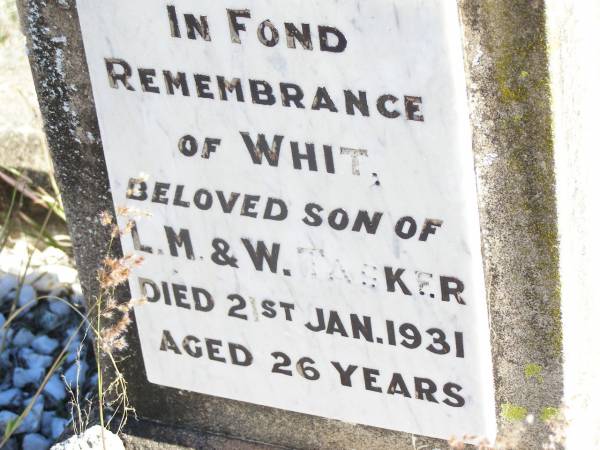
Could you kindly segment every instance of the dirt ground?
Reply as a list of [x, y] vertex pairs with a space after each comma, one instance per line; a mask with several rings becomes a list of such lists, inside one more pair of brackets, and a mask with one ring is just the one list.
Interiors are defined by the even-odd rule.
[[22, 169], [45, 172], [51, 169], [46, 154], [44, 136], [42, 130], [42, 124], [31, 74], [26, 54], [25, 39], [20, 29], [16, 5], [14, 0], [0, 0], [0, 165]]
[[[25, 37], [21, 32], [15, 0], [0, 0], [0, 229], [6, 221], [10, 236], [32, 235], [36, 237], [39, 226], [44, 220], [47, 210], [34, 204], [31, 199], [19, 194], [12, 210], [10, 206], [15, 194], [14, 184], [2, 177], [10, 176], [14, 180], [20, 180], [16, 173], [25, 175], [33, 181], [27, 184], [29, 189], [35, 190], [36, 186], [40, 186], [53, 195], [51, 179], [51, 165], [48, 154], [42, 122], [32, 77], [26, 52]], [[66, 235], [65, 223], [53, 216], [47, 227], [53, 234]], [[17, 172], [10, 171], [15, 168]]]

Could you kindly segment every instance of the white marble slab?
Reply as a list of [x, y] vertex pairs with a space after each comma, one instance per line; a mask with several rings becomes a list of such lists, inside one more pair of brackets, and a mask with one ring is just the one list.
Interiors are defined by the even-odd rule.
[[[144, 254], [145, 262], [129, 280], [133, 296], [149, 295], [152, 301], [135, 309], [146, 371], [152, 383], [350, 422], [442, 438], [471, 435], [494, 438], [495, 422], [490, 346], [459, 20], [455, 3], [447, 0], [291, 0], [215, 1], [78, 0], [79, 14], [115, 205], [147, 210], [152, 216], [136, 220], [140, 246], [129, 234], [122, 239], [125, 251]], [[276, 135], [282, 136], [279, 158], [263, 156], [259, 165], [246, 147], [243, 134], [254, 140], [262, 133], [270, 144]], [[285, 22], [309, 27], [313, 50], [287, 44]], [[249, 254], [261, 241], [278, 259], [272, 273], [267, 263], [257, 270]], [[244, 101], [237, 101], [233, 90], [221, 101], [218, 78], [239, 78]], [[348, 114], [344, 91], [365, 92], [367, 109]], [[305, 159], [294, 169], [292, 141], [306, 154], [305, 142], [314, 144], [314, 171]], [[380, 220], [374, 232], [352, 231], [360, 211]], [[193, 14], [200, 31], [203, 15], [209, 31], [188, 39], [185, 14]], [[187, 86], [169, 90], [164, 71], [185, 73]], [[199, 142], [196, 154], [184, 156], [177, 144], [187, 134]], [[145, 173], [146, 200], [138, 188], [127, 198], [129, 180]], [[230, 213], [222, 211], [218, 190], [225, 204], [233, 191], [240, 194]], [[280, 82], [292, 94], [304, 91], [298, 104], [282, 99]], [[287, 208], [285, 220], [264, 219], [271, 198], [273, 216]], [[208, 154], [202, 152], [206, 137], [220, 140]], [[228, 266], [214, 249], [225, 244], [228, 248]], [[252, 101], [251, 88], [274, 90]], [[166, 230], [181, 234], [180, 248]], [[276, 44], [269, 27], [275, 27], [280, 38]], [[186, 257], [186, 237], [194, 256]], [[327, 323], [319, 330], [319, 310]], [[161, 282], [168, 286], [169, 299], [161, 291]], [[395, 232], [400, 219], [404, 218], [404, 229]], [[201, 303], [195, 305], [192, 287], [198, 295]], [[327, 47], [321, 48], [319, 29]], [[386, 110], [378, 111], [378, 98]], [[232, 362], [231, 348], [239, 359]], [[238, 11], [248, 9], [250, 18]]]

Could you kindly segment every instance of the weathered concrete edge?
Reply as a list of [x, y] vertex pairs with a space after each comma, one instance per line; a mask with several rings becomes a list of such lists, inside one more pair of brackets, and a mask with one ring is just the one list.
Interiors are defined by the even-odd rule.
[[[550, 430], [544, 421], [554, 414], [561, 405], [563, 394], [561, 302], [560, 291], [551, 99], [547, 47], [545, 5], [544, 0], [459, 0], [465, 38], [465, 55], [477, 176], [484, 263], [492, 339], [494, 374], [500, 443], [510, 443], [510, 448], [539, 448], [547, 441]], [[529, 414], [535, 421], [529, 426], [523, 419]]]
[[[30, 63], [50, 151], [55, 167], [55, 175], [60, 186], [74, 248], [74, 252], [86, 298], [93, 298], [97, 292], [96, 274], [105, 253], [109, 231], [99, 223], [98, 216], [101, 210], [113, 211], [104, 162], [104, 157], [96, 118], [91, 89], [85, 68], [86, 64], [81, 40], [77, 37], [77, 17], [74, 11], [66, 2], [58, 1], [49, 6], [46, 1], [18, 0], [18, 6], [22, 29], [26, 37]], [[60, 19], [64, 25], [61, 30], [56, 25]], [[116, 244], [115, 252], [121, 251]]]
[[[87, 300], [94, 299], [99, 291], [96, 273], [106, 253], [109, 231], [99, 223], [98, 215], [102, 211], [114, 212], [90, 83], [74, 0], [19, 0], [19, 8], [23, 29], [27, 37], [30, 61], [52, 157], [55, 162], [57, 179], [61, 190], [74, 246], [76, 261]], [[154, 411], [153, 420], [196, 431], [200, 443], [204, 432], [265, 443], [303, 449], [377, 448], [381, 449], [444, 448], [447, 444], [443, 441], [332, 420], [172, 389], [147, 383], [137, 333], [133, 325], [127, 337], [130, 350], [122, 368], [127, 379], [137, 380], [129, 385], [129, 394], [140, 418], [149, 417], [149, 411]], [[116, 244], [112, 252], [118, 256], [122, 250]], [[130, 294], [123, 289], [122, 298], [128, 298]]]
[[244, 441], [229, 437], [208, 433], [198, 433], [185, 428], [175, 427], [144, 419], [137, 421], [130, 421], [120, 435], [125, 445], [128, 450], [187, 450], [191, 449], [220, 450], [289, 450], [291, 448], [244, 440]]

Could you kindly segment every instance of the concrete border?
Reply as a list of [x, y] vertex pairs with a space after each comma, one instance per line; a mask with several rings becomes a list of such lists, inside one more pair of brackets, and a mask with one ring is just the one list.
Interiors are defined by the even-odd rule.
[[[491, 330], [497, 408], [501, 439], [513, 440], [516, 448], [540, 448], [551, 432], [544, 422], [560, 408], [563, 395], [561, 307], [551, 102], [546, 31], [545, 3], [541, 0], [460, 0], [465, 33], [465, 56], [471, 105], [471, 118], [477, 175], [483, 251]], [[517, 430], [526, 415], [532, 415], [534, 422], [521, 432]]]

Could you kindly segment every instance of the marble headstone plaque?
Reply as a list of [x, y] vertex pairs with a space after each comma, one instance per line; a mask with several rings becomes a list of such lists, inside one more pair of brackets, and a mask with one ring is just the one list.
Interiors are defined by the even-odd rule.
[[134, 297], [147, 296], [148, 302], [135, 309], [147, 379], [156, 384], [302, 413], [439, 438], [468, 435], [494, 438], [495, 424], [490, 345], [460, 29], [456, 2], [441, 0], [300, 1], [78, 0], [78, 10], [114, 203], [138, 211], [132, 232], [122, 238], [124, 252], [143, 254], [145, 261], [128, 280]]

